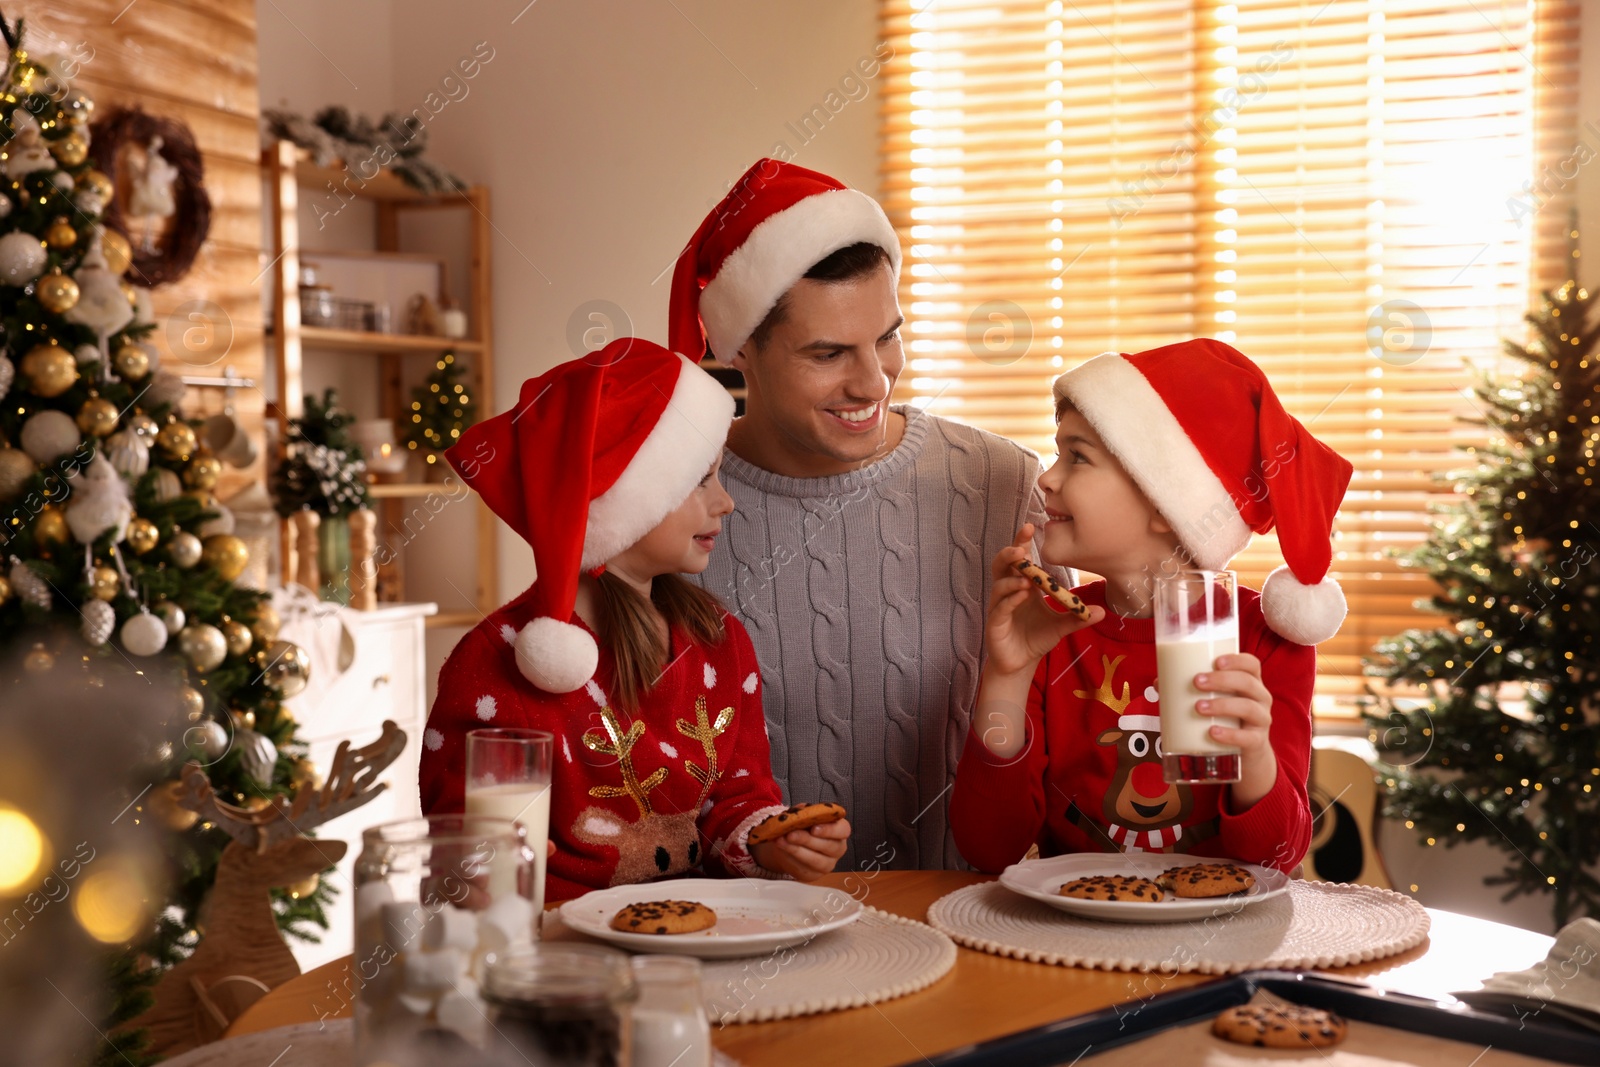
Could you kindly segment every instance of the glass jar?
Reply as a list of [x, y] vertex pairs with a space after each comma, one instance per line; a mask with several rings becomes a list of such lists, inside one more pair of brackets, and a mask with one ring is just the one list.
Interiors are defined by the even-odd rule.
[[301, 321], [304, 326], [327, 327], [333, 326], [336, 315], [332, 287], [321, 285], [301, 286], [299, 294], [300, 298]]
[[637, 992], [627, 955], [617, 950], [598, 946], [545, 942], [528, 949], [499, 956], [488, 965], [483, 991], [493, 1043], [490, 1048], [508, 1063], [529, 1063], [545, 1067], [628, 1067], [631, 1063], [631, 1007]]
[[363, 849], [354, 866], [355, 951], [350, 966], [355, 995], [355, 1063], [421, 1067], [479, 1055], [490, 1039], [480, 987], [493, 959], [533, 944], [535, 914], [531, 899], [533, 858], [523, 830], [508, 820], [480, 816], [438, 815], [374, 826], [363, 833]]
[[633, 957], [631, 964], [638, 991], [638, 998], [632, 1011], [633, 1067], [711, 1067], [712, 1049], [710, 1025], [704, 1010], [701, 989], [701, 965], [698, 959], [682, 956], [644, 955]]

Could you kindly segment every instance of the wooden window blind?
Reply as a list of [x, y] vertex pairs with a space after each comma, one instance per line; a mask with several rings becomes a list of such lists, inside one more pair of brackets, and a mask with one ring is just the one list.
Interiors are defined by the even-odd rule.
[[[1378, 638], [1436, 620], [1413, 607], [1433, 590], [1428, 577], [1402, 570], [1389, 551], [1418, 543], [1431, 523], [1429, 509], [1452, 499], [1433, 477], [1471, 461], [1463, 449], [1480, 438], [1469, 393], [1479, 371], [1498, 365], [1501, 337], [1522, 337], [1529, 299], [1565, 276], [1576, 118], [1577, 2], [1465, 3], [1412, 0], [1115, 0], [1081, 3], [884, 0], [883, 33], [893, 48], [883, 111], [883, 201], [908, 250], [902, 284], [909, 366], [900, 387], [918, 406], [1010, 437], [1047, 455], [1054, 449], [1049, 384], [1058, 373], [1102, 351], [1132, 352], [1199, 335], [1231, 342], [1263, 367], [1290, 410], [1357, 468], [1337, 523], [1334, 568], [1352, 609], [1342, 632], [1319, 649], [1322, 703], [1360, 691], [1360, 659]], [[1255, 588], [1281, 559], [1269, 534], [1234, 561], [1242, 581]]]

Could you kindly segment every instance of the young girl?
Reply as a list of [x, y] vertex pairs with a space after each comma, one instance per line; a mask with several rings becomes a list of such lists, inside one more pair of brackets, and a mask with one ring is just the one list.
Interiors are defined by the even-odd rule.
[[[957, 846], [971, 864], [999, 872], [1037, 843], [1043, 855], [1081, 851], [1184, 852], [1293, 870], [1308, 848], [1312, 826], [1307, 793], [1316, 643], [1334, 635], [1346, 612], [1342, 592], [1326, 575], [1331, 562], [1330, 527], [1353, 468], [1285, 412], [1259, 367], [1225, 344], [1204, 338], [1130, 356], [1104, 354], [1061, 376], [1055, 383], [1058, 461], [1039, 478], [1048, 519], [1040, 552], [1045, 560], [1104, 576], [1075, 591], [1091, 609], [1088, 622], [1047, 608], [1029, 581], [1012, 570], [1033, 536], [1031, 525], [995, 557], [978, 705], [957, 773], [950, 812]], [[1275, 527], [1288, 566], [1270, 574], [1260, 594], [1239, 588], [1239, 654], [1222, 657], [1193, 683], [1207, 694], [1196, 710], [1237, 722], [1210, 726], [1212, 739], [1241, 750], [1241, 780], [1228, 785], [1167, 784], [1163, 776], [1158, 687], [1183, 681], [1157, 677], [1152, 603], [1156, 576], [1182, 568], [1223, 569], [1251, 538]]]
[[649, 342], [623, 337], [602, 350], [524, 383], [517, 408], [469, 428], [445, 457], [493, 511], [533, 546], [537, 575], [532, 587], [485, 619], [457, 645], [442, 669], [423, 744], [420, 779], [423, 810], [430, 813], [463, 811], [467, 731], [487, 727], [536, 728], [555, 734], [549, 830], [555, 851], [548, 865], [547, 900], [561, 900], [596, 888], [705, 871], [724, 874], [809, 879], [831, 871], [850, 833], [843, 821], [749, 847], [749, 831], [784, 806], [770, 767], [757, 660], [745, 630], [718, 602], [677, 575], [703, 571], [731, 501], [716, 477], [735, 404], [725, 390], [694, 363]]

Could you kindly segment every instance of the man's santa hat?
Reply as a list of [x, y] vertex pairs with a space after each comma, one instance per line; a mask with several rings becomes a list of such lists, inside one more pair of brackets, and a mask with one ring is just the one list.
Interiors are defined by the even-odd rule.
[[1220, 570], [1247, 545], [1252, 534], [1276, 529], [1286, 566], [1274, 570], [1263, 585], [1261, 604], [1267, 623], [1280, 635], [1302, 644], [1316, 644], [1335, 635], [1348, 610], [1341, 589], [1327, 574], [1332, 560], [1331, 526], [1352, 474], [1352, 464], [1312, 436], [1302, 424], [1285, 411], [1262, 371], [1238, 351], [1214, 339], [1196, 339], [1133, 355], [1105, 353], [1058, 377], [1053, 386], [1056, 400], [1067, 400], [1091, 425], [1160, 514], [1172, 525], [1184, 549], [1200, 569]]
[[444, 456], [496, 515], [532, 545], [537, 572], [530, 604], [538, 616], [524, 626], [514, 641], [519, 669], [537, 688], [554, 693], [574, 692], [593, 676], [599, 657], [594, 640], [586, 630], [571, 623], [580, 573], [599, 567], [641, 539], [690, 496], [722, 450], [736, 407], [730, 394], [694, 362], [645, 340], [621, 337], [603, 349], [524, 382], [515, 408], [468, 428]]
[[827, 175], [766, 157], [752, 166], [706, 217], [676, 262], [669, 305], [669, 346], [676, 351], [699, 355], [708, 346], [717, 360], [727, 366], [774, 306], [811, 268], [834, 252], [857, 243], [876, 244], [887, 253], [894, 278], [898, 281], [902, 253], [895, 231], [879, 204], [870, 196], [846, 187]]

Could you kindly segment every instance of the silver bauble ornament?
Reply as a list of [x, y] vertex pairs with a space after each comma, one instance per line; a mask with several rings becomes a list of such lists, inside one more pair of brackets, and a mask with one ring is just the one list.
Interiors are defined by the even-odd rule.
[[193, 533], [181, 532], [172, 537], [168, 545], [168, 551], [175, 565], [183, 569], [190, 569], [199, 562], [203, 553], [203, 544]]
[[94, 646], [104, 645], [110, 637], [115, 627], [115, 611], [108, 602], [97, 599], [90, 599], [80, 607], [82, 617], [80, 631], [85, 641]]
[[187, 615], [179, 605], [169, 601], [162, 601], [155, 605], [154, 610], [155, 615], [162, 621], [169, 636], [176, 635], [187, 625]]
[[9, 579], [13, 592], [22, 601], [44, 610], [49, 610], [51, 606], [51, 591], [48, 583], [25, 563], [18, 561], [10, 569]]
[[163, 502], [174, 500], [183, 493], [181, 480], [177, 474], [169, 469], [163, 467], [156, 469], [155, 474], [154, 494], [158, 501]]
[[153, 445], [160, 429], [160, 424], [154, 419], [143, 411], [136, 411], [124, 418], [124, 428], [131, 430], [145, 440], [147, 444]]
[[152, 614], [142, 611], [126, 621], [121, 628], [120, 636], [123, 647], [132, 655], [144, 657], [155, 655], [165, 648], [169, 635], [163, 620]]
[[235, 734], [235, 741], [239, 748], [241, 769], [260, 787], [265, 788], [271, 785], [277, 756], [277, 749], [269, 738], [253, 730], [241, 729]]
[[215, 720], [208, 720], [186, 730], [184, 736], [185, 743], [191, 748], [197, 749], [208, 759], [214, 761], [220, 758], [228, 751], [229, 737], [225, 728]]
[[40, 276], [48, 261], [48, 254], [42, 241], [37, 236], [18, 230], [0, 237], [0, 282], [17, 287], [25, 286]]
[[197, 672], [204, 673], [220, 665], [227, 656], [226, 640], [218, 628], [206, 623], [191, 623], [183, 628], [178, 635], [178, 649]]
[[125, 428], [117, 431], [105, 439], [103, 452], [113, 468], [122, 476], [131, 480], [137, 480], [149, 469], [149, 447], [144, 438], [132, 430]]
[[273, 643], [266, 652], [265, 681], [285, 698], [294, 697], [305, 689], [310, 677], [310, 660], [303, 648], [291, 642], [279, 640]]

